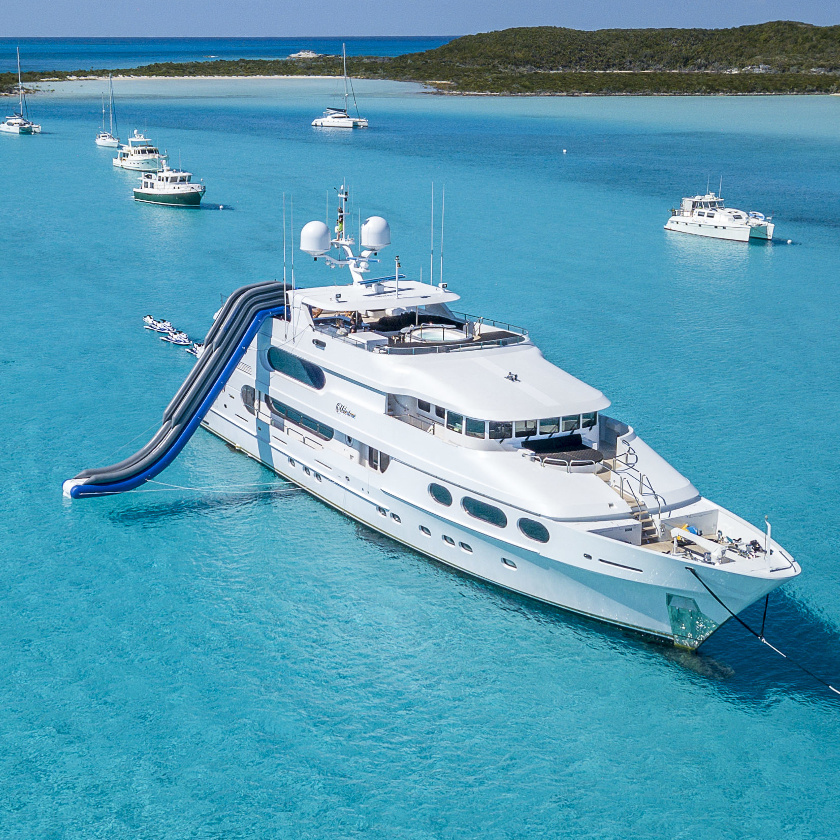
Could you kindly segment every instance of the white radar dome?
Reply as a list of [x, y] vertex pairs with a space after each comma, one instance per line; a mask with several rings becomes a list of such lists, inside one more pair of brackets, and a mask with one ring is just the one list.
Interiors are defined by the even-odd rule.
[[315, 257], [324, 255], [330, 250], [331, 244], [331, 237], [329, 229], [325, 223], [321, 221], [311, 221], [302, 228], [300, 235], [300, 249], [305, 252]]
[[367, 250], [378, 251], [391, 244], [390, 227], [387, 221], [383, 218], [379, 216], [372, 216], [365, 220], [361, 229], [361, 246]]

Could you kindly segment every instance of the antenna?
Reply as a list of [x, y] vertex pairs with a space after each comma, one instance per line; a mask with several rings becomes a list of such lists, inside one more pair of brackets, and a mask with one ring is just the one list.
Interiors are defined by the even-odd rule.
[[395, 297], [398, 298], [399, 294], [399, 275], [400, 263], [398, 254], [395, 258], [395, 276], [396, 286]]
[[434, 182], [432, 182], [431, 193], [431, 212], [430, 235], [431, 240], [430, 251], [430, 284], [433, 285], [434, 250]]
[[329, 189], [326, 189], [326, 204], [325, 208], [326, 208], [325, 222], [329, 228], [329, 202], [330, 196]]
[[722, 176], [721, 174], [720, 181], [718, 197], [720, 198], [722, 194]]
[[283, 196], [283, 275], [284, 297], [284, 303], [286, 307], [286, 317], [284, 317], [284, 338], [288, 339], [288, 317], [291, 313], [288, 309], [287, 280], [286, 264], [287, 256], [286, 225], [286, 200], [284, 191]]
[[706, 194], [710, 193], [709, 192], [710, 180], [710, 175], [707, 175], [707, 185]]
[[445, 183], [442, 188], [442, 200], [441, 223], [440, 250], [440, 260], [439, 281], [439, 285], [443, 285], [443, 254], [444, 232], [445, 204]]

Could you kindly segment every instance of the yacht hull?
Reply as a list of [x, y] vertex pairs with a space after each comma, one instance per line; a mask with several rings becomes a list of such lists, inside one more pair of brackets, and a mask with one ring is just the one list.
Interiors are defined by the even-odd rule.
[[175, 195], [164, 195], [141, 191], [142, 190], [133, 190], [135, 200], [140, 202], [167, 206], [189, 208], [198, 208], [205, 192], [197, 190], [186, 193]]
[[[266, 415], [250, 416], [240, 403], [236, 411], [234, 388], [226, 388], [202, 423], [205, 428], [270, 469], [355, 520], [427, 556], [484, 581], [565, 610], [663, 639], [688, 650], [695, 649], [732, 616], [687, 568], [691, 563], [683, 558], [657, 553], [570, 527], [553, 544], [551, 556], [508, 542], [465, 523], [458, 523], [404, 500], [397, 477], [378, 486], [363, 477], [361, 484], [348, 474], [347, 459], [289, 427], [277, 430]], [[735, 614], [783, 583], [786, 577], [740, 575], [702, 564], [695, 571]]]
[[112, 164], [116, 167], [132, 171], [158, 171], [163, 168], [165, 162], [165, 158], [158, 158], [133, 161], [135, 160], [121, 161], [116, 157]]
[[665, 230], [730, 241], [747, 242], [750, 238], [750, 228], [745, 225], [737, 226], [711, 225], [703, 224], [688, 218], [673, 217], [665, 224]]
[[36, 133], [33, 126], [26, 126], [8, 125], [4, 123], [0, 123], [0, 132], [12, 134], [25, 135], [31, 135]]
[[114, 138], [109, 138], [103, 139], [97, 138], [94, 143], [98, 146], [106, 148], [118, 148], [120, 144], [118, 139]]

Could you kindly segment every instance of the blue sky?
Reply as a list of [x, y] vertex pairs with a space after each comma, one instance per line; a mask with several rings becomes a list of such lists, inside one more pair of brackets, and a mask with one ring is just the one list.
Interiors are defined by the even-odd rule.
[[312, 3], [299, 0], [3, 0], [3, 33], [4, 37], [213, 36], [330, 36], [466, 34], [516, 26], [553, 25], [584, 29], [647, 27], [724, 27], [775, 20], [799, 20], [822, 25], [840, 23], [840, 9], [832, 2], [812, 0], [695, 0], [689, 3], [672, 0], [477, 0], [426, 0], [419, 2], [400, 0], [321, 0]]

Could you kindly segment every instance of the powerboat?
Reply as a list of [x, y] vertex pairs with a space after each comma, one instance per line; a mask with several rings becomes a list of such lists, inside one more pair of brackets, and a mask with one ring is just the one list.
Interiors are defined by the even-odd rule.
[[144, 328], [153, 331], [163, 333], [168, 333], [173, 331], [173, 325], [167, 320], [158, 320], [149, 315], [143, 317]]
[[[352, 82], [347, 75], [346, 52], [344, 43], [342, 47], [344, 90], [344, 108], [327, 108], [322, 116], [312, 121], [312, 127], [331, 128], [368, 128], [368, 120], [359, 115], [355, 94], [352, 88]], [[356, 112], [356, 117], [350, 115], [348, 109], [348, 98], [351, 94]]]
[[773, 237], [774, 225], [769, 217], [757, 212], [747, 212], [725, 207], [723, 199], [712, 191], [705, 194], [683, 198], [680, 207], [671, 210], [671, 216], [664, 229], [673, 231], [726, 240], [746, 242], [752, 239], [770, 241]]
[[105, 101], [103, 95], [102, 108], [102, 125], [101, 129], [95, 138], [95, 142], [98, 146], [110, 148], [118, 148], [120, 144], [119, 137], [114, 134], [115, 130], [115, 122], [113, 92], [112, 76], [109, 73], [109, 127], [106, 131], [105, 114]]
[[129, 139], [127, 143], [118, 148], [117, 156], [113, 161], [114, 166], [130, 170], [141, 171], [156, 171], [160, 169], [166, 164], [168, 157], [167, 153], [162, 154], [152, 141], [136, 130]]
[[188, 346], [192, 344], [191, 340], [186, 333], [179, 331], [173, 331], [165, 335], [161, 336], [161, 340], [170, 343], [180, 346]]
[[348, 233], [347, 189], [341, 187], [335, 230], [318, 220], [307, 223], [300, 232], [300, 250], [331, 268], [348, 268], [351, 283], [299, 288], [276, 282], [255, 283], [235, 290], [218, 312], [193, 369], [165, 411], [161, 428], [135, 455], [109, 467], [85, 470], [63, 484], [64, 495], [75, 499], [131, 490], [165, 469], [199, 425], [354, 520], [425, 555], [472, 576], [547, 604], [662, 639], [682, 648], [696, 649], [728, 620], [801, 572], [799, 565], [771, 534], [709, 499], [642, 439], [632, 426], [610, 415], [607, 396], [546, 360], [525, 329], [455, 309], [459, 296], [444, 282], [408, 280], [396, 258], [392, 275], [370, 276], [392, 236], [387, 220], [373, 215], [361, 224], [359, 246]]
[[31, 121], [28, 116], [28, 110], [22, 82], [19, 47], [17, 53], [19, 108], [14, 114], [5, 118], [0, 124], [0, 132], [13, 134], [26, 135], [31, 135], [41, 133], [41, 125]]
[[146, 173], [142, 176], [140, 187], [133, 190], [134, 199], [141, 202], [178, 207], [198, 208], [206, 189], [203, 183], [196, 184], [191, 182], [192, 174], [180, 169], [170, 169], [165, 162], [159, 171]]

